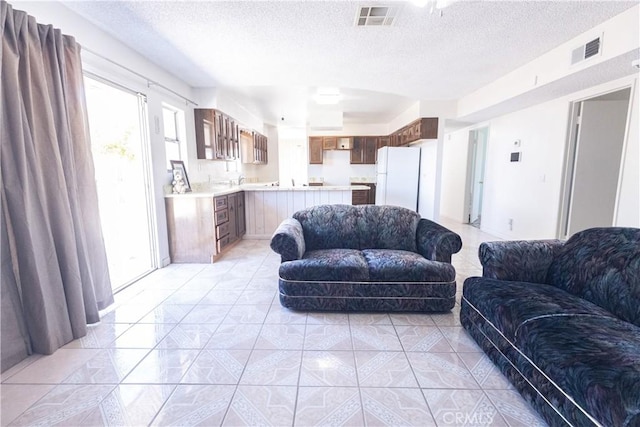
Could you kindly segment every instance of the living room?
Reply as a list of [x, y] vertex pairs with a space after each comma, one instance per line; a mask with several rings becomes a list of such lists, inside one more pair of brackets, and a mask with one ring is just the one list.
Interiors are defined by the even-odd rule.
[[[280, 123], [298, 120], [294, 114], [261, 109], [259, 100], [249, 97], [250, 87], [262, 84], [246, 83], [246, 94], [241, 88], [199, 84], [183, 70], [196, 65], [189, 61], [163, 68], [152, 58], [146, 57], [80, 13], [84, 5], [73, 6], [62, 2], [18, 2], [10, 2], [13, 9], [26, 11], [42, 24], [49, 24], [76, 38], [83, 48], [83, 69], [90, 74], [146, 95], [149, 145], [151, 152], [151, 198], [155, 211], [153, 226], [156, 246], [152, 260], [158, 274], [169, 277], [154, 298], [168, 297], [196, 276], [191, 295], [180, 303], [177, 296], [172, 305], [192, 305], [200, 286], [205, 287], [206, 278], [216, 277], [217, 271], [255, 252], [259, 258], [236, 266], [252, 272], [251, 278], [225, 268], [225, 280], [229, 289], [246, 279], [255, 278], [254, 287], [266, 286], [263, 280], [277, 273], [277, 262], [262, 242], [242, 242], [229, 253], [230, 259], [195, 272], [189, 265], [171, 265], [164, 197], [172, 176], [167, 172], [164, 135], [159, 130], [162, 126], [163, 106], [169, 105], [182, 111], [184, 134], [183, 159], [192, 184], [239, 180], [241, 175], [259, 181], [284, 181], [287, 176], [295, 174], [305, 183], [319, 173], [307, 163], [307, 137], [314, 135], [386, 135], [420, 117], [439, 117], [438, 139], [417, 141], [416, 145], [433, 154], [433, 168], [425, 170], [420, 183], [424, 195], [418, 212], [424, 217], [446, 225], [463, 235], [465, 246], [454, 265], [461, 276], [481, 275], [477, 262], [477, 238], [514, 240], [565, 238], [574, 233], [566, 226], [571, 214], [569, 207], [571, 148], [576, 108], [590, 102], [602, 105], [605, 110], [613, 104], [625, 106], [619, 161], [616, 167], [613, 197], [608, 202], [612, 220], [607, 226], [640, 227], [640, 143], [638, 113], [638, 69], [631, 64], [638, 59], [638, 4], [633, 2], [622, 3], [605, 19], [596, 22], [515, 67], [494, 75], [464, 95], [450, 100], [446, 97], [410, 99], [406, 96], [389, 99], [398, 101], [392, 117], [372, 123], [350, 123], [346, 118], [341, 130], [307, 131], [291, 138], [304, 147], [302, 172], [291, 171], [293, 161], [283, 153], [286, 132]], [[268, 137], [269, 161], [267, 165], [243, 165], [239, 163], [198, 160], [195, 143], [194, 108], [214, 108], [222, 111]], [[462, 232], [462, 226], [471, 222], [472, 203], [469, 199], [471, 144], [470, 136], [482, 129], [488, 129], [480, 228]], [[575, 48], [603, 35], [601, 51], [595, 56], [572, 66], [568, 59]], [[466, 2], [455, 2], [441, 11], [444, 18], [455, 19], [457, 8], [463, 8]], [[142, 299], [141, 294], [129, 295], [125, 290], [115, 296], [119, 305], [125, 297]], [[407, 2], [403, 3], [402, 14], [414, 13], [414, 6]], [[416, 12], [437, 19], [440, 11], [423, 10]], [[111, 325], [135, 323], [143, 319], [135, 314], [125, 321]], [[348, 162], [339, 152], [329, 152], [332, 160]], [[66, 376], [40, 389], [41, 396], [52, 389], [49, 385], [61, 383]], [[370, 175], [370, 170], [354, 169], [353, 176]], [[434, 320], [429, 317], [427, 326], [452, 320]], [[174, 47], [162, 45], [156, 49], [171, 51]], [[461, 290], [463, 278], [458, 278], [458, 294]], [[229, 418], [227, 422], [243, 424], [240, 420]], [[519, 153], [517, 161], [512, 161], [511, 153]], [[3, 414], [7, 394], [3, 391]], [[440, 419], [441, 424], [456, 424], [452, 422]], [[593, 159], [587, 169], [595, 169]], [[171, 285], [171, 275], [179, 278]], [[595, 201], [604, 204], [604, 197]], [[382, 323], [392, 325], [392, 319]], [[303, 323], [309, 325], [308, 315]]]

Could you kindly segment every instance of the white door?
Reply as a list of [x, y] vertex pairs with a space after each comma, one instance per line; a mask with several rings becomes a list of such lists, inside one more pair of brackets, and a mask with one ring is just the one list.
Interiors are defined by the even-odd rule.
[[630, 88], [629, 88], [579, 102], [574, 104], [574, 136], [569, 158], [571, 163], [567, 166], [570, 189], [565, 200], [566, 208], [563, 237], [569, 237], [577, 232], [588, 228], [614, 225], [614, 221], [624, 140], [626, 130], [630, 96]]
[[86, 98], [100, 214], [112, 286], [116, 290], [125, 286], [156, 268], [155, 261], [154, 215], [152, 211], [148, 134], [146, 124], [146, 99], [143, 95], [85, 76]]

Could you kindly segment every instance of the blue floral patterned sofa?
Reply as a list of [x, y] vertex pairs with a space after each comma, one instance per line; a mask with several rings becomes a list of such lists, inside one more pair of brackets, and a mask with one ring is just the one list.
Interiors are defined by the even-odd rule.
[[293, 217], [283, 221], [272, 237], [271, 248], [281, 256], [279, 275], [280, 302], [284, 307], [301, 310], [360, 311], [448, 311], [454, 306], [456, 289], [455, 270], [451, 263], [451, 255], [461, 250], [461, 239], [457, 234], [431, 221], [422, 218], [415, 212], [401, 207], [366, 205], [321, 205], [296, 212]]
[[594, 228], [577, 233], [568, 240], [487, 242], [480, 245], [479, 254], [484, 276], [468, 278], [464, 284], [461, 305], [461, 322], [486, 353], [524, 397], [550, 425], [603, 426], [640, 426], [640, 228]]

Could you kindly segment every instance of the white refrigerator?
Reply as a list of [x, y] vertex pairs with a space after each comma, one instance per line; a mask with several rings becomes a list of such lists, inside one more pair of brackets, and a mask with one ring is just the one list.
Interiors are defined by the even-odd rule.
[[420, 147], [383, 147], [378, 150], [376, 168], [376, 205], [392, 205], [404, 207], [412, 210], [417, 211], [420, 168]]

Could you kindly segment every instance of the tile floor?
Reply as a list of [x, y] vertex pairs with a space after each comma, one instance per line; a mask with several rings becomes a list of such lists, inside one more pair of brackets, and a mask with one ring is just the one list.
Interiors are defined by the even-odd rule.
[[[299, 313], [282, 308], [276, 296], [279, 259], [268, 247], [268, 242], [244, 240], [213, 265], [176, 264], [157, 271], [116, 295], [116, 304], [105, 313], [100, 324], [91, 327], [88, 336], [70, 343], [50, 356], [34, 355], [1, 375], [1, 425], [101, 425], [304, 426], [327, 425], [380, 426], [438, 426], [461, 425], [528, 426], [545, 425], [488, 360], [459, 324], [459, 304], [448, 314], [391, 314]], [[497, 239], [468, 226], [441, 221], [463, 237], [464, 247], [452, 260], [458, 272], [458, 301], [464, 278], [481, 273], [476, 253], [479, 242]]]

